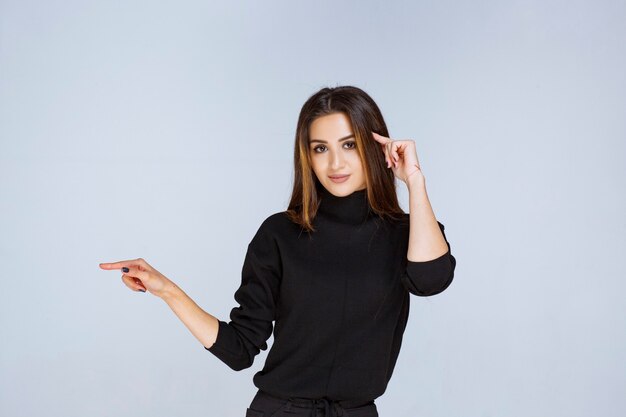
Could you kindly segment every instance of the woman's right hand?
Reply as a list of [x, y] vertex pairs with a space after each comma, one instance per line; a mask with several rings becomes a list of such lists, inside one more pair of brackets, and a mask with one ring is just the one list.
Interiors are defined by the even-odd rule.
[[127, 268], [122, 270], [123, 274], [122, 279], [126, 286], [132, 290], [145, 292], [146, 290], [156, 296], [161, 297], [167, 289], [174, 285], [174, 283], [147, 263], [142, 257], [138, 259], [99, 264], [100, 268], [108, 270]]

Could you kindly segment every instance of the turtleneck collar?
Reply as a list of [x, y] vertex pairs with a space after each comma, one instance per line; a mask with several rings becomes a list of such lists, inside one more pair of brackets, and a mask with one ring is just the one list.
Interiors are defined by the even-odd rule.
[[367, 198], [367, 188], [355, 191], [351, 194], [343, 197], [339, 197], [332, 194], [324, 187], [320, 185], [318, 188], [318, 192], [320, 199], [320, 204], [318, 208], [318, 213], [341, 223], [353, 224], [357, 225], [363, 223], [369, 215], [373, 214]]

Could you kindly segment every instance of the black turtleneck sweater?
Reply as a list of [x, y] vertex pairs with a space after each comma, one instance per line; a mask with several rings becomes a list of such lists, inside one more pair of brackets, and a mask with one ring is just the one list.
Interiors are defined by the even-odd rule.
[[[335, 400], [372, 400], [383, 394], [391, 377], [400, 349], [409, 311], [410, 293], [419, 296], [432, 296], [445, 290], [453, 279], [456, 262], [450, 251], [438, 258], [423, 262], [412, 262], [407, 259], [409, 232], [409, 213], [405, 214], [403, 221], [393, 222], [381, 219], [370, 210], [365, 188], [344, 197], [336, 197], [321, 186], [321, 203], [313, 223], [317, 231], [308, 233], [289, 220], [285, 212], [274, 213], [264, 220], [248, 246], [242, 270], [241, 284], [234, 296], [239, 305], [231, 310], [229, 323], [220, 320], [216, 342], [208, 350], [234, 370], [241, 370], [251, 366], [256, 355], [267, 348], [267, 342], [274, 329], [274, 341], [262, 370], [255, 374], [253, 380], [256, 387], [279, 397], [324, 398]], [[438, 223], [443, 234], [444, 224]]]

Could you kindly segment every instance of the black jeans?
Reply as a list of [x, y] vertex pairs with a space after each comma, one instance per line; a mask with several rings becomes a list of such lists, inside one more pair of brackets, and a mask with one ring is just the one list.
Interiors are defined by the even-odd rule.
[[373, 400], [365, 403], [359, 403], [343, 401], [333, 401], [326, 399], [317, 399], [317, 400], [293, 398], [286, 399], [273, 396], [259, 389], [246, 412], [245, 417], [337, 417], [341, 416], [346, 417], [378, 417], [376, 405]]

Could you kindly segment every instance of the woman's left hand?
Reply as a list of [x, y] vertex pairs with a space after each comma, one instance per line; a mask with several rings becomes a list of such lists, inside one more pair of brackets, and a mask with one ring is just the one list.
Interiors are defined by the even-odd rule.
[[372, 132], [374, 139], [381, 144], [382, 149], [384, 153], [388, 168], [391, 168], [395, 176], [404, 182], [409, 186], [409, 181], [412, 182], [416, 181], [423, 186], [426, 180], [422, 174], [416, 151], [414, 140], [394, 140]]

